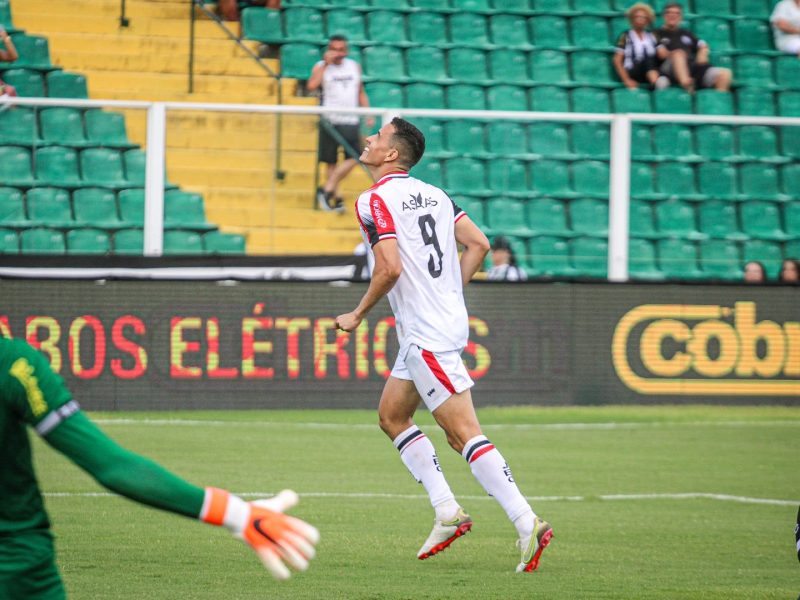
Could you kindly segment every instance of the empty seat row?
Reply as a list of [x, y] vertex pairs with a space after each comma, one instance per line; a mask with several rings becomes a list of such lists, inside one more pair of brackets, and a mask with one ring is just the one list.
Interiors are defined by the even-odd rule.
[[13, 68], [2, 72], [2, 78], [6, 83], [14, 86], [21, 97], [39, 97], [84, 99], [88, 98], [87, 86], [85, 77], [81, 75], [59, 71], [54, 71], [44, 74], [38, 71], [26, 68]]
[[0, 143], [5, 144], [37, 145], [46, 144], [61, 144], [75, 147], [106, 146], [120, 148], [132, 148], [137, 146], [127, 139], [124, 114], [93, 109], [85, 111], [71, 108], [49, 108], [38, 110], [19, 107], [14, 109], [0, 112]]
[[[122, 229], [112, 233], [101, 229], [85, 228], [70, 229], [64, 233], [56, 229], [37, 227], [17, 231], [0, 227], [0, 254], [66, 254], [99, 255], [113, 254], [122, 255], [143, 255], [143, 229]], [[240, 255], [245, 253], [245, 241], [242, 235], [210, 231], [203, 234], [194, 231], [180, 230], [169, 230], [164, 232], [163, 251], [165, 255], [218, 254]]]
[[[73, 227], [79, 225], [111, 229], [139, 226], [144, 224], [145, 194], [142, 188], [122, 190], [118, 195], [109, 189], [85, 187], [74, 190], [71, 195], [68, 190], [52, 187], [31, 188], [24, 194], [17, 188], [0, 187], [0, 226], [25, 228], [40, 224], [56, 227]], [[164, 197], [164, 227], [209, 230], [214, 228], [206, 219], [202, 195], [176, 190], [168, 190]]]

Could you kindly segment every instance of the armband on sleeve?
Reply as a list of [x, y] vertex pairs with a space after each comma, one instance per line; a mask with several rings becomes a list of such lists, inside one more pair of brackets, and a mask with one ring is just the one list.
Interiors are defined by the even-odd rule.
[[77, 401], [72, 400], [48, 413], [35, 427], [36, 432], [41, 436], [46, 436], [51, 432], [66, 419], [80, 410], [80, 407]]

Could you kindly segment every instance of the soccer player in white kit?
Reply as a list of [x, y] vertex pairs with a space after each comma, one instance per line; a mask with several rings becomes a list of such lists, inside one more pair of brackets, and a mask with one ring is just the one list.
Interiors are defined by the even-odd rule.
[[[468, 340], [468, 318], [462, 290], [480, 266], [490, 246], [487, 238], [443, 190], [410, 176], [408, 172], [424, 154], [425, 140], [421, 132], [409, 122], [397, 117], [369, 138], [359, 160], [369, 169], [376, 184], [359, 196], [355, 207], [363, 235], [375, 258], [370, 286], [354, 311], [336, 317], [337, 326], [344, 331], [354, 331], [372, 307], [386, 294], [394, 313], [400, 346], [398, 357], [384, 388], [378, 409], [380, 426], [393, 442], [407, 468], [426, 490], [435, 511], [434, 528], [417, 554], [420, 560], [435, 555], [472, 528], [472, 520], [456, 500], [442, 472], [433, 444], [413, 423], [413, 415], [422, 400], [447, 435], [448, 443], [465, 458], [478, 482], [499, 502], [518, 531], [521, 558], [516, 572], [533, 571], [554, 533], [551, 526], [535, 514], [517, 487], [509, 467], [497, 448], [482, 433], [469, 392], [473, 384], [460, 355]], [[459, 260], [457, 242], [464, 248]]]

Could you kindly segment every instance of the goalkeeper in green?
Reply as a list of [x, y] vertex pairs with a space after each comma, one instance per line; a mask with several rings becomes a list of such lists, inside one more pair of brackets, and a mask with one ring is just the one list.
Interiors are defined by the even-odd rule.
[[85, 416], [60, 377], [52, 371], [45, 357], [22, 340], [0, 339], [0, 597], [4, 600], [53, 600], [65, 598], [65, 591], [55, 563], [53, 541], [48, 518], [33, 470], [31, 451], [26, 425], [30, 425], [52, 447], [64, 454], [108, 489], [138, 502], [226, 528], [252, 547], [272, 575], [280, 580], [291, 576], [287, 566], [304, 571], [314, 554], [319, 535], [314, 527], [282, 512], [297, 503], [297, 495], [287, 489], [269, 500], [248, 502], [221, 489], [196, 487], [170, 473], [155, 463], [121, 447], [108, 437]]

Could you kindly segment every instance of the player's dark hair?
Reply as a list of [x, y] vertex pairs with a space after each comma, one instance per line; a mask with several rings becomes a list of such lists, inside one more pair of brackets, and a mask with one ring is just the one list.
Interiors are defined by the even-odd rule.
[[345, 36], [341, 34], [335, 34], [329, 37], [328, 44], [332, 42], [338, 41], [342, 41], [346, 43], [348, 43], [348, 38]]
[[665, 4], [662, 10], [662, 12], [666, 12], [668, 9], [672, 8], [676, 8], [682, 11], [683, 11], [683, 7], [681, 3], [677, 2], [670, 2], [666, 4]]
[[423, 156], [425, 149], [425, 138], [421, 131], [411, 123], [399, 117], [394, 117], [391, 122], [395, 129], [392, 140], [400, 155], [399, 162], [409, 169], [416, 165]]

